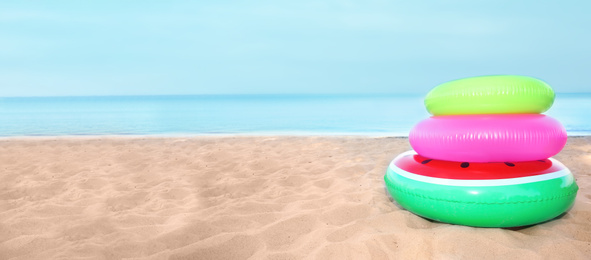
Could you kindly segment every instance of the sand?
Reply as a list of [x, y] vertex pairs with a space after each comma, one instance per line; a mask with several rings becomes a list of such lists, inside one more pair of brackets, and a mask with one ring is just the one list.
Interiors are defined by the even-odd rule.
[[390, 160], [410, 147], [406, 138], [348, 137], [243, 137], [105, 138], [76, 138], [0, 139], [0, 259], [447, 259], [590, 259], [591, 252], [591, 137], [571, 137], [565, 149], [555, 157], [569, 167], [576, 177], [580, 190], [574, 207], [559, 219], [522, 229], [477, 228], [432, 222], [412, 214], [391, 201], [385, 192], [383, 176]]

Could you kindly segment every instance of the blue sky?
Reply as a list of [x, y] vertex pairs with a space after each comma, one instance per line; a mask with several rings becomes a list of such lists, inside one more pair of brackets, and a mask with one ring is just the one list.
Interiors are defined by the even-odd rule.
[[316, 93], [425, 93], [437, 84], [462, 77], [496, 74], [516, 74], [532, 76], [546, 81], [558, 92], [591, 92], [589, 77], [591, 70], [591, 20], [586, 12], [591, 6], [587, 1], [317, 1], [107, 1], [0, 1], [0, 96], [110, 95]]

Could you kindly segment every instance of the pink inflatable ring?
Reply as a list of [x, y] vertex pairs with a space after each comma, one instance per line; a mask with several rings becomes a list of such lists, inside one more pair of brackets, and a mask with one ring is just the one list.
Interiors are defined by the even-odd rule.
[[434, 116], [420, 122], [410, 131], [409, 138], [410, 144], [417, 153], [423, 156], [434, 159], [461, 162], [514, 162], [539, 160], [546, 159], [560, 152], [566, 143], [567, 137], [566, 130], [556, 119], [540, 114], [497, 114], [493, 115], [468, 115]]

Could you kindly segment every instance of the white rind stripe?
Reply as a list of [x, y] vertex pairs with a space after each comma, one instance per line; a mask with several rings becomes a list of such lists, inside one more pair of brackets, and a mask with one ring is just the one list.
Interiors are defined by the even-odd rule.
[[[413, 151], [408, 151], [399, 155], [390, 163], [389, 168], [395, 173], [401, 176], [414, 180], [427, 183], [451, 186], [497, 186], [516, 185], [549, 180], [566, 176], [572, 174], [565, 166], [563, 170], [555, 172], [533, 176], [504, 179], [472, 180], [466, 180], [448, 179], [424, 176], [411, 173], [401, 169], [394, 164], [395, 161], [404, 156], [417, 154]], [[562, 164], [556, 160], [549, 158], [553, 164]]]

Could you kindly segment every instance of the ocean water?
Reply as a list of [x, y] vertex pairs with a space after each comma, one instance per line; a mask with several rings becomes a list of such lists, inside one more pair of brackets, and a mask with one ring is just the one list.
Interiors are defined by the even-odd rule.
[[[120, 96], [98, 97], [50, 97], [0, 98], [0, 136], [52, 136], [75, 135], [215, 135], [234, 134], [257, 135], [370, 135], [406, 136], [414, 124], [429, 116], [423, 105], [423, 95], [221, 95], [219, 96]], [[570, 135], [591, 135], [591, 94], [558, 94], [554, 105], [546, 114], [553, 116], [563, 123]]]

